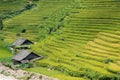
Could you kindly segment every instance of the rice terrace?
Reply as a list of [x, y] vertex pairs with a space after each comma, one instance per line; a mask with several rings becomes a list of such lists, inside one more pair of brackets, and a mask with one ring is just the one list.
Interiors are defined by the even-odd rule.
[[[15, 70], [21, 69], [27, 72], [45, 75], [52, 78], [42, 79], [40, 76], [39, 79], [34, 79], [30, 77], [19, 79], [15, 76], [16, 80], [74, 80], [120, 80], [120, 0], [0, 0], [0, 64], [10, 68], [10, 69]], [[0, 71], [0, 76], [2, 75], [8, 76], [2, 71]], [[0, 79], [1, 80], [6, 80], [4, 79]]]

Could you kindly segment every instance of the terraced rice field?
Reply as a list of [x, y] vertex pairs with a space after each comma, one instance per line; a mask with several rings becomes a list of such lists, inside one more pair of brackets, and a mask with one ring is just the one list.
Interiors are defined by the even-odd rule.
[[[4, 30], [8, 32], [5, 33], [5, 41], [7, 42], [11, 42], [15, 39], [17, 38], [15, 34], [22, 28], [20, 27], [28, 29], [28, 33], [24, 34], [21, 35], [37, 42], [36, 44], [32, 46], [32, 49], [39, 54], [43, 55], [46, 57], [42, 60], [40, 60], [36, 62], [36, 64], [37, 68], [27, 69], [29, 71], [33, 71], [42, 73], [40, 68], [43, 67], [57, 71], [56, 70], [68, 76], [74, 77], [73, 80], [78, 80], [76, 79], [83, 80], [81, 79], [90, 80], [120, 80], [120, 74], [119, 76], [120, 68], [120, 15], [120, 1], [118, 0], [74, 0], [74, 5], [72, 1], [72, 3], [66, 4], [70, 1], [64, 0], [48, 0], [37, 3], [37, 4], [40, 4], [35, 8], [29, 11], [24, 12], [24, 13], [13, 18], [5, 21], [5, 26]], [[51, 22], [47, 21], [41, 21], [43, 20], [43, 16], [45, 17], [49, 15], [50, 14], [50, 18], [55, 20], [57, 24], [62, 24], [59, 29], [48, 35], [44, 34], [44, 39], [40, 39], [40, 37], [42, 33], [46, 33], [47, 32], [43, 30], [47, 28], [51, 27], [43, 24], [46, 24], [51, 25], [55, 28], [56, 28], [56, 24], [55, 23], [54, 27]], [[62, 14], [59, 12], [61, 11], [64, 10], [62, 11], [68, 14], [64, 16], [63, 22], [59, 22], [60, 16], [56, 15], [58, 14]], [[43, 25], [44, 29], [41, 29], [40, 29], [39, 24]], [[60, 77], [60, 79], [67, 80], [69, 79], [65, 79], [64, 77]], [[9, 35], [11, 35], [15, 38], [13, 39], [10, 38]], [[57, 75], [53, 77], [58, 77], [58, 75]], [[70, 79], [68, 80], [72, 80], [72, 78], [68, 78]], [[41, 32], [38, 31], [41, 30], [43, 31]], [[57, 17], [58, 16], [58, 18], [54, 18]], [[50, 12], [49, 14], [47, 13]]]
[[[67, 0], [63, 0], [59, 1], [55, 0], [51, 1], [47, 0], [40, 0], [42, 1], [36, 2], [35, 1], [36, 7], [32, 8], [34, 9], [28, 10], [26, 11], [21, 14], [9, 19], [5, 20], [4, 23], [5, 28], [4, 28], [3, 32], [5, 31], [4, 35], [7, 35], [3, 37], [7, 38], [6, 39], [6, 41], [12, 42], [20, 36], [16, 37], [18, 36], [15, 35], [21, 33], [21, 36], [24, 37], [37, 41], [44, 37], [46, 37], [47, 34], [49, 30], [49, 28], [56, 28], [59, 23], [60, 23], [59, 20], [68, 12], [69, 8], [70, 6], [71, 8], [70, 4], [72, 4], [72, 0], [71, 0], [68, 2]], [[21, 31], [23, 29], [27, 29], [27, 30], [26, 34], [22, 34]], [[10, 39], [12, 38], [7, 36], [12, 35], [13, 38], [14, 36], [14, 39]]]
[[7, 1], [1, 0], [0, 3], [0, 19], [2, 17], [3, 18], [7, 16], [8, 16], [9, 13], [11, 13], [11, 14], [15, 11], [22, 9], [25, 5], [26, 4], [26, 0], [16, 1], [18, 0], [14, 1], [12, 1], [8, 0], [10, 1], [6, 0]]
[[[56, 34], [53, 36], [51, 36], [46, 39], [40, 43], [39, 43], [36, 45], [34, 50], [36, 50], [38, 52], [44, 53], [47, 57], [47, 58], [37, 62], [40, 63], [46, 63], [53, 66], [58, 66], [58, 65], [66, 68], [69, 70], [78, 72], [80, 74], [86, 75], [89, 74], [89, 70], [91, 70], [94, 72], [96, 72], [96, 77], [97, 75], [97, 73], [102, 75], [113, 76], [119, 72], [120, 65], [119, 62], [120, 62], [119, 55], [119, 45], [120, 47], [119, 40], [120, 42], [119, 35], [119, 30], [120, 28], [119, 21], [120, 15], [119, 17], [120, 12], [118, 4], [120, 4], [118, 1], [110, 1], [98, 0], [100, 1], [92, 0], [90, 1], [88, 0], [84, 1], [79, 1], [79, 5], [75, 8], [69, 13], [69, 16], [66, 16], [64, 26], [63, 28], [58, 31], [62, 34], [58, 35]], [[88, 69], [88, 72], [87, 70], [82, 72], [81, 71], [85, 69]], [[117, 66], [116, 70], [114, 67]], [[99, 76], [96, 78], [97, 79]], [[110, 59], [110, 63], [109, 61]]]

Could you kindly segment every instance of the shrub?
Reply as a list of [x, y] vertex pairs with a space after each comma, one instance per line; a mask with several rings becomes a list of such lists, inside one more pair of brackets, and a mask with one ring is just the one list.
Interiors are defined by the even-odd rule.
[[26, 31], [26, 29], [22, 29], [21, 33], [25, 33]]
[[31, 63], [27, 63], [29, 64], [19, 64], [19, 67], [17, 68], [29, 68], [33, 67], [33, 64]]
[[36, 6], [36, 4], [27, 4], [25, 7], [26, 10], [28, 10]]

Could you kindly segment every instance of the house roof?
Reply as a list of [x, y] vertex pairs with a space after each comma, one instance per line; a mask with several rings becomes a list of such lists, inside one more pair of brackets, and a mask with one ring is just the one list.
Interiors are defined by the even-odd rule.
[[20, 61], [26, 57], [33, 52], [26, 50], [22, 50], [12, 58], [15, 60]]
[[[36, 55], [38, 55], [28, 50], [22, 50], [12, 58], [15, 59], [13, 60], [20, 61], [22, 60], [32, 53]], [[38, 56], [40, 55], [37, 56], [42, 58], [42, 56]]]
[[[27, 39], [21, 38], [17, 39], [12, 45], [19, 46], [23, 44]], [[29, 40], [28, 39], [28, 41], [29, 41]], [[31, 41], [30, 40], [30, 42], [31, 42]]]

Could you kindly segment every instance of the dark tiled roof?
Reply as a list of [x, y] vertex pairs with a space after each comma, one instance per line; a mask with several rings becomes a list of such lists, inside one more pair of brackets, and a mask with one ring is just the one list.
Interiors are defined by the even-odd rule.
[[[43, 57], [44, 56], [40, 56], [36, 54], [35, 53], [28, 50], [22, 50], [12, 58], [14, 59], [12, 60], [21, 61], [31, 54], [37, 55], [38, 57], [38, 59], [42, 59]], [[35, 57], [35, 59], [36, 59], [36, 58]]]
[[22, 60], [30, 54], [33, 52], [26, 50], [22, 50], [12, 58], [15, 60], [20, 61]]
[[25, 43], [23, 42], [30, 42], [32, 44], [34, 43], [30, 41], [30, 40], [22, 38], [20, 38], [16, 40], [12, 45], [13, 46], [19, 46], [23, 44]]
[[16, 40], [17, 41], [12, 44], [13, 45], [17, 46], [16, 45], [18, 46], [23, 44], [27, 39], [21, 38], [20, 38]]

